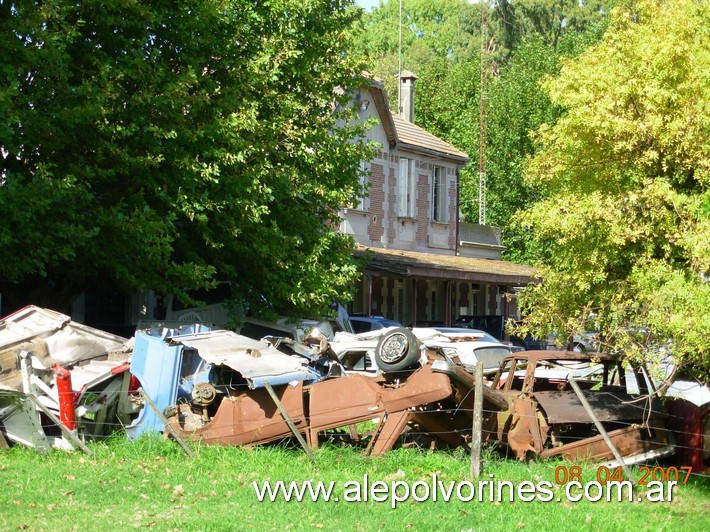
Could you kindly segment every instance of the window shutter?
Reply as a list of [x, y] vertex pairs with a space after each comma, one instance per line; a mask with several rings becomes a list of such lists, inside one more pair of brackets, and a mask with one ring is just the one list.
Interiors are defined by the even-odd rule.
[[445, 168], [439, 166], [439, 197], [440, 201], [439, 206], [439, 222], [448, 222], [448, 182]]
[[418, 176], [416, 172], [416, 160], [410, 160], [409, 175], [409, 194], [407, 207], [408, 215], [413, 218], [416, 218], [417, 178], [418, 180]]
[[409, 215], [407, 207], [408, 201], [409, 175], [409, 159], [400, 158], [399, 163], [399, 171], [397, 191], [398, 216], [404, 217]]

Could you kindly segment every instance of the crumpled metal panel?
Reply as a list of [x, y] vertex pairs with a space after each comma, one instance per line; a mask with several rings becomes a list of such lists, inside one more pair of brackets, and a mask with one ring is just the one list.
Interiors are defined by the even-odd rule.
[[[625, 460], [630, 459], [637, 455], [656, 449], [668, 447], [670, 443], [667, 437], [667, 432], [662, 428], [651, 429], [640, 426], [631, 426], [611, 431], [606, 434], [617, 449], [619, 453]], [[601, 435], [592, 437], [545, 450], [538, 455], [543, 459], [555, 456], [561, 456], [568, 460], [611, 460], [615, 456]], [[660, 424], [660, 420], [654, 422]], [[653, 426], [654, 421], [650, 420]]]
[[174, 337], [169, 340], [171, 344], [178, 344], [196, 349], [201, 357], [208, 363], [215, 365], [224, 365], [240, 373], [249, 383], [250, 388], [262, 387], [264, 382], [269, 381], [273, 386], [294, 381], [306, 381], [314, 379], [314, 375], [299, 358], [286, 354], [267, 344], [235, 333], [231, 331], [220, 330]]
[[708, 458], [710, 454], [710, 402], [702, 406], [698, 406], [689, 401], [682, 399], [670, 399], [665, 404], [669, 414], [667, 422], [669, 429], [674, 434], [678, 447], [676, 461], [679, 465], [692, 467], [694, 472], [710, 475], [710, 462]]
[[[306, 386], [301, 382], [274, 388], [281, 402], [299, 432], [305, 432], [310, 446], [318, 447], [318, 433], [329, 429], [351, 426], [362, 421], [380, 418], [378, 429], [371, 439], [368, 452], [373, 455], [380, 455], [390, 450], [399, 439], [408, 422], [416, 421], [423, 430], [432, 432], [431, 436], [453, 446], [465, 444], [465, 439], [460, 431], [462, 427], [470, 433], [471, 425], [471, 411], [461, 404], [470, 400], [472, 379], [459, 378], [451, 368], [448, 372], [433, 369], [431, 363], [423, 367], [401, 376], [401, 380], [390, 381], [353, 374], [322, 380]], [[206, 419], [199, 409], [186, 404], [180, 405], [168, 420], [181, 436], [187, 439], [223, 445], [247, 445], [264, 443], [292, 435], [277, 406], [263, 388], [241, 392], [237, 395], [222, 398], [215, 413]], [[442, 404], [447, 411], [438, 410]]]
[[[169, 337], [155, 336], [141, 332], [136, 333], [134, 353], [131, 364], [131, 372], [140, 382], [144, 391], [153, 401], [160, 412], [177, 403], [182, 380], [197, 384], [194, 374], [185, 374], [184, 360], [197, 359], [214, 368], [225, 367], [238, 373], [246, 379], [249, 389], [254, 390], [253, 398], [244, 397], [231, 407], [231, 411], [240, 404], [249, 404], [256, 397], [259, 404], [274, 406], [270, 398], [263, 390], [264, 383], [268, 382], [273, 386], [280, 386], [289, 383], [315, 380], [320, 377], [311, 371], [299, 357], [287, 355], [267, 344], [226, 330], [217, 330]], [[126, 429], [130, 437], [136, 437], [147, 431], [162, 431], [166, 428], [159, 416], [150, 408], [143, 408], [138, 418]], [[200, 439], [221, 441], [224, 437], [241, 443], [252, 440], [247, 436], [236, 438], [235, 434], [249, 433], [252, 429], [235, 427], [229, 436], [221, 426], [216, 435], [211, 433], [209, 427], [200, 430]], [[220, 420], [232, 419], [231, 423], [244, 423], [237, 413], [225, 414], [234, 398], [221, 398], [218, 413]], [[267, 422], [265, 417], [267, 410], [259, 406], [252, 413], [256, 420]], [[189, 372], [196, 371], [191, 366]]]
[[47, 370], [55, 363], [68, 368], [81, 361], [97, 358], [115, 352], [129, 352], [125, 338], [74, 322], [70, 317], [55, 311], [34, 306], [28, 306], [0, 320], [0, 383], [20, 391], [22, 379], [18, 361], [19, 353], [26, 351], [32, 354], [32, 365], [34, 369]]
[[[153, 401], [161, 413], [167, 406], [175, 404], [177, 397], [178, 381], [182, 360], [182, 345], [169, 345], [161, 338], [138, 332], [135, 337], [135, 342], [130, 371], [139, 381], [144, 391]], [[129, 438], [136, 438], [145, 432], [165, 430], [164, 423], [152, 409], [144, 406], [138, 416], [126, 430]]]
[[[265, 389], [261, 388], [242, 393], [236, 396], [223, 398], [217, 411], [208, 424], [202, 425], [196, 415], [190, 411], [189, 405], [181, 404], [178, 414], [170, 419], [172, 425], [182, 437], [195, 441], [220, 445], [247, 445], [264, 443], [289, 436], [291, 432], [282, 414]], [[300, 382], [294, 385], [280, 386], [274, 390], [296, 427], [303, 428], [306, 424], [303, 400], [303, 384]]]
[[505, 436], [510, 447], [516, 454], [519, 459], [524, 459], [529, 451], [538, 455], [543, 449], [543, 440], [548, 435], [543, 435], [541, 430], [540, 421], [536, 411], [536, 405], [532, 400], [528, 399], [523, 396], [515, 399], [513, 403], [514, 407], [514, 412], [509, 426], [504, 429], [508, 432]]
[[[34, 306], [28, 306], [4, 318], [0, 323], [0, 427], [7, 441], [33, 447], [41, 451], [52, 446], [67, 447], [66, 442], [54, 435], [54, 428], [47, 431], [41, 426], [37, 408], [44, 407], [51, 414], [59, 415], [61, 408], [53, 366], [68, 370], [71, 379], [73, 400], [63, 405], [67, 410], [72, 407], [81, 420], [79, 430], [83, 436], [104, 434], [117, 423], [114, 418], [121, 416], [125, 419], [133, 413], [127, 407], [118, 412], [119, 394], [123, 379], [121, 368], [131, 355], [128, 339], [74, 322], [70, 317], [55, 311]], [[97, 399], [88, 405], [85, 400], [90, 394]]]
[[14, 443], [30, 446], [44, 453], [50, 449], [50, 444], [42, 428], [38, 414], [28, 397], [23, 393], [0, 386], [0, 424], [7, 439]]

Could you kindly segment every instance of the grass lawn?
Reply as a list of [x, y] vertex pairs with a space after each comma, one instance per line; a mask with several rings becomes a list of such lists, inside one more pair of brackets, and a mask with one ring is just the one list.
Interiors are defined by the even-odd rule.
[[[710, 481], [695, 476], [675, 488], [672, 502], [586, 502], [569, 502], [564, 496], [564, 489], [554, 482], [573, 465], [560, 461], [530, 464], [500, 458], [488, 451], [480, 480], [550, 482], [550, 502], [490, 501], [486, 492], [483, 502], [450, 500], [405, 501], [392, 508], [391, 501], [345, 502], [350, 481], [362, 482], [366, 473], [370, 481], [419, 483], [418, 499], [426, 495], [424, 484], [431, 484], [434, 477], [444, 485], [469, 480], [470, 461], [466, 452], [426, 451], [415, 449], [398, 449], [381, 458], [363, 458], [358, 449], [328, 443], [316, 452], [313, 464], [299, 447], [283, 445], [253, 448], [193, 447], [197, 457], [189, 459], [175, 443], [148, 437], [132, 444], [121, 439], [89, 445], [96, 456], [54, 451], [44, 456], [19, 446], [0, 454], [0, 530], [106, 530], [149, 527], [161, 530], [266, 530], [270, 529], [381, 530], [605, 530], [707, 530], [710, 525]], [[269, 501], [259, 502], [253, 483], [261, 487], [265, 481], [334, 481], [333, 493], [340, 501]], [[584, 482], [597, 480], [597, 465], [578, 464]], [[648, 489], [638, 487], [633, 496], [642, 495]], [[471, 490], [460, 490], [467, 497]]]

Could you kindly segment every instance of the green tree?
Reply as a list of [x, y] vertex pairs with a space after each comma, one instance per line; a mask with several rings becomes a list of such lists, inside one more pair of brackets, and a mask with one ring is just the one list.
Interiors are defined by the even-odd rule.
[[479, 46], [477, 38], [480, 24], [479, 8], [462, 0], [406, 0], [402, 3], [401, 22], [401, 58], [400, 53], [400, 3], [396, 0], [391, 0], [363, 16], [364, 32], [356, 38], [355, 51], [363, 56], [372, 74], [382, 80], [389, 95], [391, 108], [397, 113], [397, 88], [400, 59], [403, 69], [415, 72], [419, 77], [424, 78], [424, 71], [441, 69], [443, 63], [458, 62], [469, 57]]
[[556, 48], [563, 34], [571, 32], [585, 32], [605, 24], [606, 17], [612, 7], [617, 4], [618, 0], [517, 0], [513, 2], [500, 2], [510, 3], [514, 30], [518, 39], [523, 36], [536, 35], [545, 43]]
[[306, 312], [345, 295], [357, 272], [351, 257], [352, 240], [332, 230], [337, 227], [336, 210], [361, 194], [358, 183], [359, 161], [368, 156], [366, 146], [351, 141], [356, 131], [341, 124], [347, 120], [345, 89], [357, 82], [358, 67], [349, 53], [351, 29], [361, 14], [348, 0], [198, 1], [178, 4], [153, 1], [69, 2], [65, 0], [0, 0], [0, 211], [4, 216], [0, 235], [0, 290], [5, 308], [30, 303], [64, 309], [87, 283], [104, 279], [128, 290], [151, 288], [163, 294], [230, 280], [239, 299], [253, 306], [265, 301]]
[[[515, 223], [514, 213], [545, 196], [545, 188], [537, 183], [524, 182], [523, 175], [526, 159], [534, 154], [536, 148], [532, 133], [544, 123], [553, 124], [561, 112], [540, 85], [541, 80], [546, 76], [558, 73], [561, 59], [578, 55], [601, 37], [602, 33], [593, 28], [585, 32], [564, 34], [555, 49], [538, 37], [527, 38], [518, 48], [498, 76], [491, 80], [488, 97], [487, 124], [488, 131], [487, 150], [487, 223], [503, 228], [503, 240], [507, 248], [505, 259], [527, 263], [544, 254], [545, 246], [530, 239], [527, 231]], [[476, 219], [478, 190], [477, 174], [469, 173], [471, 182], [463, 191], [470, 198], [465, 202], [467, 219]]]
[[605, 349], [615, 349], [642, 357], [661, 345], [669, 347], [678, 361], [708, 375], [710, 368], [710, 281], [710, 5], [692, 0], [639, 1], [614, 11], [610, 27], [602, 41], [575, 60], [566, 61], [560, 75], [544, 83], [553, 102], [566, 110], [556, 124], [539, 130], [540, 149], [531, 160], [526, 175], [529, 185], [545, 187], [550, 195], [520, 215], [537, 242], [545, 242], [552, 247], [540, 269], [543, 282], [524, 290], [522, 301], [528, 313], [528, 326], [540, 332], [555, 330], [569, 334], [581, 331], [591, 316], [599, 329]]

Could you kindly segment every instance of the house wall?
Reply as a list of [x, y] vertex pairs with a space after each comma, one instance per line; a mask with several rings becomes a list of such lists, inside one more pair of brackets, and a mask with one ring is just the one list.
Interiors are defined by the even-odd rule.
[[[390, 149], [386, 134], [381, 122], [377, 121], [377, 125], [367, 132], [366, 139], [378, 142], [381, 148], [369, 164], [370, 178], [369, 199], [364, 207], [342, 209], [340, 231], [352, 235], [359, 244], [370, 247], [376, 247], [452, 255], [456, 253], [457, 189], [457, 165], [446, 160], [399, 148]], [[413, 218], [398, 216], [398, 194], [400, 179], [400, 158], [415, 160], [415, 210]], [[443, 167], [446, 178], [446, 223], [432, 221], [432, 187], [435, 166]], [[375, 106], [370, 104], [366, 110], [359, 112], [362, 119], [379, 118]], [[373, 96], [369, 90], [361, 90], [358, 101], [374, 101]]]
[[[369, 200], [356, 209], [343, 209], [341, 231], [352, 235], [358, 244], [369, 247], [395, 249], [436, 254], [454, 255], [457, 251], [458, 185], [458, 165], [450, 161], [400, 147], [391, 148], [375, 106], [370, 104], [366, 110], [360, 110], [361, 119], [375, 118], [377, 125], [367, 132], [366, 139], [378, 142], [381, 147], [369, 165]], [[356, 297], [350, 308], [351, 312], [382, 315], [408, 325], [414, 322], [445, 322], [447, 317], [455, 319], [461, 314], [461, 307], [477, 314], [494, 314], [499, 307], [496, 287], [492, 285], [465, 283], [426, 279], [398, 278], [384, 274], [366, 274], [363, 278]], [[414, 160], [415, 190], [414, 211], [411, 217], [399, 216], [400, 162], [402, 158]], [[436, 167], [442, 168], [446, 178], [445, 205], [446, 216], [444, 221], [433, 221], [432, 214], [434, 172]], [[499, 259], [500, 251], [480, 250], [467, 250], [467, 255]], [[371, 91], [362, 89], [355, 101], [374, 101]]]

